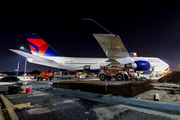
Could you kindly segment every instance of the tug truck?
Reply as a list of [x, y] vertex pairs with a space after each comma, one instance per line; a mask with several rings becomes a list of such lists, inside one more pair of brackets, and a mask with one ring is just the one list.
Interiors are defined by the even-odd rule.
[[48, 70], [50, 71], [44, 71], [39, 74], [37, 78], [37, 81], [40, 81], [38, 80], [43, 81], [43, 79], [50, 80], [51, 82], [53, 74], [52, 71]]
[[135, 80], [135, 76], [131, 74], [130, 73], [130, 69], [128, 68], [124, 68], [116, 66], [106, 67], [108, 66], [101, 66], [100, 68], [100, 72], [99, 77], [101, 81], [103, 81], [108, 80], [106, 81], [111, 81], [112, 77], [113, 77], [118, 81], [119, 81], [126, 80], [124, 81], [132, 80], [134, 81]]

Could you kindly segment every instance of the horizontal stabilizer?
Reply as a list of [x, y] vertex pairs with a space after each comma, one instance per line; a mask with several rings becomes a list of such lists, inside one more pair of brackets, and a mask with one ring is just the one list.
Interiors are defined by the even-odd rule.
[[9, 49], [9, 50], [18, 54], [26, 58], [27, 58], [28, 62], [38, 64], [47, 66], [52, 67], [58, 68], [62, 68], [64, 67], [60, 64], [52, 60], [51, 60], [37, 56], [33, 55], [29, 53], [24, 52], [19, 50]]

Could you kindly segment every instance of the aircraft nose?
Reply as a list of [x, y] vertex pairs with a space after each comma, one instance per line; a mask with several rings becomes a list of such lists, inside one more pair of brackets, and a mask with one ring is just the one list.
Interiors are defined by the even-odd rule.
[[166, 62], [167, 68], [169, 67], [169, 66]]
[[169, 68], [169, 66], [165, 61], [164, 64], [165, 69]]

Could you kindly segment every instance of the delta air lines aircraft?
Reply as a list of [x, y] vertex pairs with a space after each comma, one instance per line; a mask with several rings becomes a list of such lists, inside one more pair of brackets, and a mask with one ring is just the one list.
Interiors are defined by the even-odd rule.
[[63, 56], [57, 52], [49, 45], [42, 39], [37, 35], [34, 33], [26, 33], [27, 40], [29, 44], [31, 51], [32, 54], [22, 51], [13, 49], [9, 49], [12, 51], [26, 58], [27, 58], [28, 62], [46, 66], [73, 71], [83, 71], [84, 69], [88, 69], [91, 71], [96, 71], [100, 69], [100, 66], [108, 65], [117, 66], [123, 66], [123, 67], [132, 69], [135, 71], [144, 71], [144, 74], [149, 73], [147, 74], [151, 74], [153, 70], [154, 71], [160, 71], [162, 72], [166, 70], [169, 66], [169, 65], [160, 59], [159, 58], [151, 57], [130, 57], [130, 56], [127, 50], [119, 36], [113, 34], [99, 24], [95, 21], [91, 19], [85, 18], [82, 19], [87, 26], [92, 33], [92, 34], [98, 42], [101, 47], [106, 55], [108, 57], [106, 58], [91, 58], [73, 57], [69, 57]]

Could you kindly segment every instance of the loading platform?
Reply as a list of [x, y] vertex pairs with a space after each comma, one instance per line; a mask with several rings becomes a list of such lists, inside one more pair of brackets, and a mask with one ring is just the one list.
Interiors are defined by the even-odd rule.
[[153, 85], [149, 84], [151, 82], [149, 81], [102, 81], [96, 80], [98, 81], [66, 81], [53, 83], [53, 85], [52, 86], [56, 88], [62, 88], [66, 89], [79, 90], [89, 92], [91, 92], [105, 94], [121, 95], [124, 96], [134, 96], [143, 92], [153, 89]]

